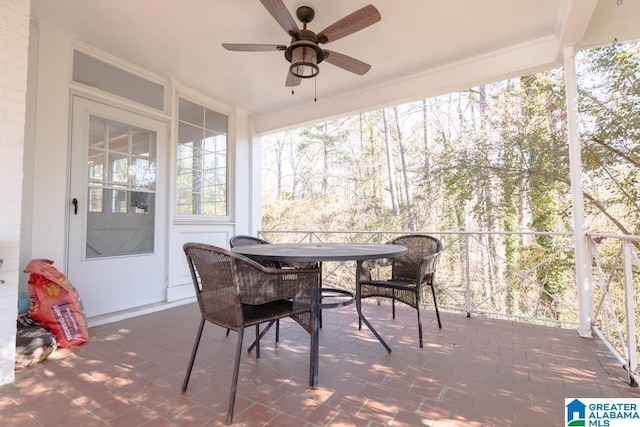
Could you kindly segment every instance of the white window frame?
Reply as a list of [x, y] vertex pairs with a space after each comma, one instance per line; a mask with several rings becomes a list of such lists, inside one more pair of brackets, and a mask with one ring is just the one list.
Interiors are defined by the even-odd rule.
[[[232, 171], [234, 154], [233, 145], [231, 141], [231, 125], [232, 121], [230, 111], [215, 105], [211, 102], [204, 100], [198, 96], [180, 91], [175, 93], [174, 112], [173, 117], [175, 125], [174, 128], [175, 141], [172, 156], [174, 156], [173, 202], [172, 203], [176, 223], [197, 222], [230, 222], [232, 215], [234, 198], [232, 197], [233, 185], [232, 179], [233, 175]], [[181, 124], [179, 107], [181, 99], [194, 104], [212, 112], [225, 116], [227, 120], [226, 138], [225, 189], [225, 196], [226, 212], [222, 215], [217, 214], [211, 215], [207, 214], [181, 213], [178, 212], [178, 202], [180, 194], [178, 186], [179, 162], [178, 153], [180, 145], [180, 124]], [[201, 126], [194, 126], [205, 131], [204, 121]], [[192, 123], [184, 122], [192, 125]]]

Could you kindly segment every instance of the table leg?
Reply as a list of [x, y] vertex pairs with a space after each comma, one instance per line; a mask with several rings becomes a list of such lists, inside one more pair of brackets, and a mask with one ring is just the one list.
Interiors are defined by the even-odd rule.
[[361, 301], [360, 294], [361, 296], [360, 279], [360, 275], [363, 261], [357, 261], [356, 278], [356, 297], [355, 295], [357, 312], [359, 317], [362, 321], [369, 329], [390, 354], [392, 351], [391, 349], [384, 340], [373, 327], [365, 317], [362, 312], [361, 307]]
[[320, 263], [320, 269], [319, 269], [317, 285], [313, 290], [311, 297], [311, 323], [310, 327], [311, 329], [310, 333], [311, 337], [310, 352], [310, 372], [309, 385], [313, 388], [317, 386], [319, 366], [319, 322], [320, 300], [320, 295], [322, 283], [322, 267]]

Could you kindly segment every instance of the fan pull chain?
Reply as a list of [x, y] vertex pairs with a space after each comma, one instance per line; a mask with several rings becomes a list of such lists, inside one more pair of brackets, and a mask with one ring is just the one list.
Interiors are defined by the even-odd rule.
[[[317, 102], [317, 79], [314, 79], [314, 102]], [[293, 95], [295, 94], [294, 87], [292, 87], [291, 92], [292, 96]]]

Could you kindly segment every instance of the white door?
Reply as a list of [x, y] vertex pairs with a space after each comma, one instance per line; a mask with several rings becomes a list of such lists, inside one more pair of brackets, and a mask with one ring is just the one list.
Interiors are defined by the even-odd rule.
[[74, 95], [72, 107], [71, 169], [70, 174], [67, 276], [79, 293], [88, 317], [110, 313], [166, 300], [167, 278], [165, 266], [167, 167], [166, 156], [168, 140], [168, 123]]

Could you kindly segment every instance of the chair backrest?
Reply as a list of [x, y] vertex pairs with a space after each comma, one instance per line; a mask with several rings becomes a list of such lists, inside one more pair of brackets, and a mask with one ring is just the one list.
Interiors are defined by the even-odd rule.
[[[253, 236], [243, 235], [235, 235], [230, 238], [229, 243], [231, 248], [242, 246], [262, 244], [270, 244], [270, 242]], [[259, 263], [266, 267], [271, 268], [282, 268], [282, 264], [277, 261], [259, 261]]]
[[391, 240], [386, 243], [399, 245], [407, 247], [407, 251], [403, 256], [393, 259], [392, 276], [395, 278], [416, 279], [418, 266], [421, 259], [426, 256], [439, 253], [443, 251], [444, 247], [441, 241], [434, 237], [426, 235], [405, 235]]
[[235, 268], [233, 261], [234, 254], [224, 249], [209, 245], [197, 243], [186, 243], [183, 247], [192, 277], [202, 317], [216, 324], [236, 329], [243, 323], [242, 310], [238, 282], [234, 280]]
[[[319, 276], [316, 271], [310, 270], [294, 272], [270, 269], [242, 255], [217, 247], [200, 243], [186, 243], [183, 247], [191, 273], [201, 314], [203, 318], [223, 327], [236, 330], [242, 328], [246, 319], [243, 316], [243, 304], [255, 306], [275, 301], [288, 300], [293, 302], [293, 309], [297, 312], [295, 320], [309, 330], [311, 290], [317, 285]], [[275, 314], [267, 310], [259, 315], [268, 317]]]
[[235, 235], [230, 238], [229, 243], [231, 248], [241, 246], [261, 244], [269, 244], [270, 242], [256, 237], [245, 235]]

